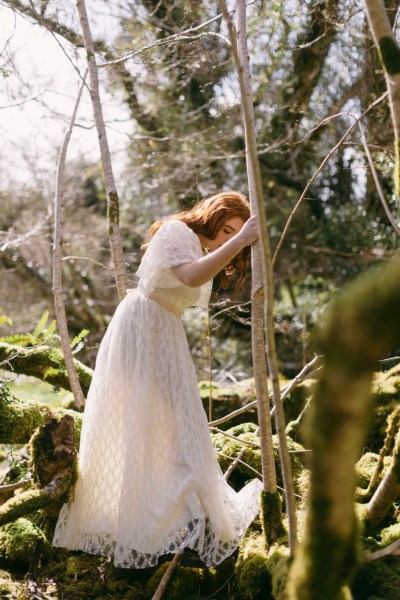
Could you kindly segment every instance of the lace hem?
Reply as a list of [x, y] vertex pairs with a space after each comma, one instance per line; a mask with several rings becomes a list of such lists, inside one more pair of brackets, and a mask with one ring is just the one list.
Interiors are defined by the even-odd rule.
[[[72, 550], [81, 550], [87, 553], [92, 554], [114, 557], [114, 566], [121, 568], [133, 568], [137, 569], [153, 567], [157, 565], [160, 557], [166, 554], [173, 554], [182, 552], [185, 548], [189, 548], [197, 552], [200, 558], [207, 567], [213, 567], [219, 564], [233, 553], [240, 543], [244, 533], [237, 531], [237, 536], [228, 542], [219, 542], [216, 534], [212, 529], [208, 519], [194, 519], [183, 528], [165, 545], [158, 552], [151, 554], [144, 553], [115, 542], [110, 534], [106, 533], [86, 534], [82, 536], [79, 548], [68, 548]], [[53, 546], [58, 546], [56, 536], [53, 542]]]

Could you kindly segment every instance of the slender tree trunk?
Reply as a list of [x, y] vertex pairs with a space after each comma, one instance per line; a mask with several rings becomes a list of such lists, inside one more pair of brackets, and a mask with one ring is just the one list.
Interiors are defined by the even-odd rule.
[[[251, 209], [258, 215], [260, 235], [259, 241], [253, 249], [252, 256], [253, 270], [252, 307], [254, 362], [258, 400], [260, 408], [260, 438], [262, 446], [264, 477], [264, 488], [262, 512], [264, 523], [268, 523], [271, 517], [268, 513], [275, 513], [277, 519], [275, 535], [279, 534], [281, 527], [279, 523], [280, 509], [279, 505], [271, 506], [271, 501], [276, 489], [275, 473], [271, 474], [271, 452], [272, 444], [269, 417], [268, 391], [265, 373], [265, 352], [260, 321], [264, 321], [268, 368], [272, 383], [276, 427], [279, 439], [281, 466], [285, 489], [286, 505], [289, 523], [289, 546], [293, 554], [297, 534], [294, 495], [290, 459], [287, 446], [283, 408], [280, 397], [279, 374], [274, 333], [273, 306], [274, 292], [268, 229], [263, 200], [263, 193], [257, 152], [252, 95], [252, 89], [247, 44], [246, 21], [246, 3], [242, 0], [237, 0], [237, 39], [232, 21], [226, 7], [224, 0], [220, 0], [220, 5], [228, 26], [231, 48], [239, 80], [246, 146], [246, 157]], [[263, 281], [265, 285], [265, 298], [263, 298]], [[266, 534], [268, 540], [268, 524]], [[261, 308], [264, 299], [263, 311]]]
[[379, 524], [395, 501], [400, 497], [400, 432], [398, 432], [396, 438], [391, 463], [383, 479], [369, 502], [367, 506], [367, 512], [366, 516], [368, 525], [372, 527]]
[[365, 0], [365, 2], [369, 24], [376, 47], [384, 70], [386, 83], [389, 94], [389, 102], [393, 125], [395, 144], [395, 170], [394, 177], [396, 194], [400, 196], [400, 49], [395, 39], [383, 0]]
[[[289, 574], [288, 583], [288, 600], [339, 600], [349, 596], [348, 585], [360, 559], [358, 533], [354, 505], [356, 478], [354, 466], [361, 453], [372, 411], [370, 388], [373, 373], [380, 359], [397, 344], [400, 336], [400, 317], [398, 309], [398, 300], [400, 293], [400, 261], [394, 261], [378, 271], [363, 278], [341, 295], [331, 309], [324, 329], [319, 336], [320, 353], [324, 355], [324, 366], [313, 397], [308, 424], [308, 434], [313, 456], [311, 487], [305, 535]], [[393, 502], [396, 490], [391, 486], [390, 502]]]
[[396, 438], [396, 434], [399, 430], [400, 424], [400, 406], [397, 406], [388, 418], [388, 423], [386, 432], [386, 436], [383, 447], [381, 449], [378, 462], [365, 494], [368, 498], [375, 491], [377, 487], [376, 483], [383, 469], [385, 457], [392, 453]]
[[75, 368], [69, 337], [66, 312], [65, 308], [62, 283], [62, 249], [61, 245], [62, 235], [62, 200], [65, 163], [68, 146], [74, 125], [78, 108], [85, 83], [87, 73], [85, 73], [73, 112], [68, 130], [67, 131], [61, 148], [58, 165], [56, 181], [55, 198], [53, 258], [53, 290], [56, 315], [58, 328], [60, 335], [65, 364], [72, 392], [74, 396], [76, 406], [80, 408], [84, 406], [85, 400]]
[[108, 221], [110, 245], [118, 294], [121, 300], [126, 294], [126, 276], [119, 223], [119, 201], [116, 189], [106, 131], [101, 104], [97, 68], [94, 47], [84, 0], [77, 0], [77, 7], [80, 19], [85, 47], [87, 55], [87, 59], [90, 78], [90, 93], [93, 107], [93, 111], [98, 135], [101, 157], [102, 167], [107, 196], [107, 207]]

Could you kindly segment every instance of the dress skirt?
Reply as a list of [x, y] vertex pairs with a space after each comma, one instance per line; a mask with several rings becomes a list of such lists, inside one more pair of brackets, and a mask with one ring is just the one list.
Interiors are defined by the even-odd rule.
[[127, 295], [118, 307], [100, 346], [93, 379], [84, 412], [79, 455], [79, 475], [73, 500], [62, 507], [54, 535], [53, 545], [113, 557], [115, 566], [139, 568], [154, 566], [162, 554], [180, 552], [186, 547], [194, 549], [207, 566], [216, 566], [235, 550], [258, 511], [261, 482], [255, 478], [237, 494], [224, 479], [213, 449], [206, 416], [199, 393], [196, 374], [182, 322], [178, 316], [136, 289]]

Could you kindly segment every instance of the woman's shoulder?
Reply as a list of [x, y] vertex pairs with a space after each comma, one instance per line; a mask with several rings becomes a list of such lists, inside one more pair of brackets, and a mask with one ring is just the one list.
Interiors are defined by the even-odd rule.
[[160, 236], [169, 235], [176, 235], [181, 237], [184, 236], [191, 239], [199, 244], [200, 244], [199, 238], [195, 233], [185, 222], [178, 219], [172, 219], [168, 219], [162, 222], [157, 232]]

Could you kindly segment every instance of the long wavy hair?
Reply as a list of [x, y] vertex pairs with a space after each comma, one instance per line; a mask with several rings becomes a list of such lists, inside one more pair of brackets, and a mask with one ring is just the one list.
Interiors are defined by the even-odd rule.
[[[226, 192], [220, 192], [208, 198], [201, 200], [188, 209], [171, 216], [166, 220], [181, 220], [197, 234], [201, 234], [208, 239], [213, 240], [227, 219], [234, 217], [239, 217], [246, 221], [249, 219], [250, 215], [249, 203], [244, 195], [235, 191], [230, 191]], [[219, 288], [226, 289], [235, 270], [239, 271], [238, 286], [242, 287], [246, 273], [246, 266], [250, 256], [250, 245], [241, 250], [223, 270], [219, 275]], [[164, 221], [157, 221], [150, 227], [149, 233], [152, 238]], [[146, 247], [147, 243], [142, 246]]]

